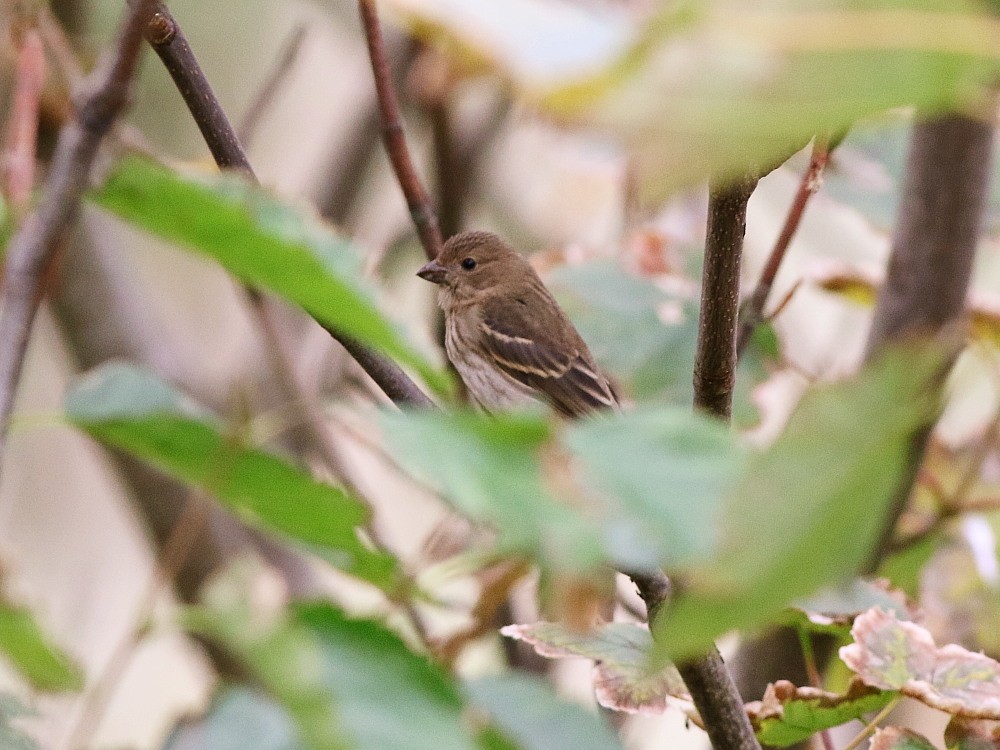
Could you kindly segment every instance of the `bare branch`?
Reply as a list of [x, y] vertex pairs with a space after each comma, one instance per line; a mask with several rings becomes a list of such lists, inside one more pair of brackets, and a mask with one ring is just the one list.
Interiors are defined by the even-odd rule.
[[694, 371], [694, 406], [728, 422], [731, 411], [732, 393], [735, 381], [736, 351], [735, 347], [741, 259], [746, 220], [746, 205], [756, 185], [757, 178], [745, 178], [723, 186], [711, 186], [703, 274], [699, 329]]
[[238, 138], [243, 143], [249, 143], [253, 138], [263, 116], [268, 110], [294, 66], [306, 36], [307, 26], [300, 22], [294, 29], [282, 48], [278, 58], [271, 71], [247, 108], [238, 129]]
[[153, 0], [143, 0], [131, 6], [121, 27], [112, 58], [87, 79], [88, 94], [79, 108], [76, 119], [65, 126], [61, 131], [44, 194], [37, 211], [28, 216], [8, 247], [5, 273], [6, 287], [0, 306], [0, 456], [5, 446], [10, 416], [34, 317], [39, 304], [44, 276], [54, 256], [57, 243], [76, 214], [93, 163], [102, 140], [128, 103], [142, 41], [142, 33], [154, 7]]
[[[886, 344], [914, 334], [933, 335], [965, 316], [965, 304], [989, 189], [994, 135], [991, 123], [961, 115], [944, 115], [916, 123], [911, 138], [902, 196], [885, 283], [879, 293], [865, 356], [870, 361]], [[928, 425], [912, 440], [909, 469], [898, 489], [892, 510], [886, 519], [880, 539], [865, 570], [872, 573], [891, 548], [894, 529], [915, 484], [932, 426]]]
[[437, 217], [428, 194], [415, 170], [408, 148], [400, 114], [399, 105], [392, 82], [391, 73], [384, 46], [375, 0], [357, 0], [370, 56], [382, 121], [382, 131], [386, 150], [407, 203], [409, 211], [427, 258], [434, 259], [440, 252], [442, 240]]
[[736, 348], [737, 358], [741, 355], [756, 328], [764, 319], [764, 311], [771, 289], [787, 250], [799, 226], [809, 200], [818, 190], [821, 184], [822, 175], [829, 158], [830, 149], [827, 139], [817, 138], [814, 143], [809, 165], [801, 180], [779, 235], [763, 268], [757, 285], [742, 307]]
[[[233, 128], [203, 73], [177, 22], [162, 4], [158, 4], [156, 13], [147, 32], [147, 37], [167, 67], [220, 168], [233, 167], [242, 170], [251, 180], [258, 181]], [[399, 406], [429, 406], [433, 403], [397, 364], [361, 343], [329, 327], [324, 326], [331, 335], [340, 342], [390, 399]], [[252, 304], [258, 309], [262, 303], [259, 290], [248, 289]], [[263, 324], [262, 329], [266, 335], [274, 328]], [[293, 398], [292, 402], [301, 403], [301, 399]]]
[[21, 39], [16, 68], [15, 86], [2, 159], [3, 190], [9, 204], [16, 213], [27, 209], [34, 185], [40, 101], [45, 77], [45, 57], [41, 37], [36, 29], [28, 28]]
[[234, 168], [254, 177], [254, 173], [236, 133], [196, 59], [185, 36], [169, 11], [162, 3], [157, 3], [156, 11], [145, 30], [145, 36], [167, 69], [190, 111], [213, 157], [220, 168]]

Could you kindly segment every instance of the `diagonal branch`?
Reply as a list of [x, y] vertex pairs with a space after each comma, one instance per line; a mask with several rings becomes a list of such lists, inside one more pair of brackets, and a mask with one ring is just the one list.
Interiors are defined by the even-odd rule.
[[39, 32], [34, 28], [28, 28], [23, 35], [18, 52], [14, 89], [0, 169], [2, 173], [2, 189], [13, 212], [20, 213], [28, 208], [35, 181], [35, 169], [40, 102], [45, 75], [45, 59], [43, 45]]
[[[158, 2], [156, 12], [146, 32], [146, 36], [170, 73], [220, 168], [232, 167], [242, 171], [256, 183], [257, 179], [234, 129], [215, 95], [179, 26], [165, 6]], [[331, 336], [341, 343], [390, 399], [399, 406], [422, 407], [433, 406], [432, 402], [395, 362], [334, 329], [324, 326]], [[263, 302], [258, 290], [249, 289], [251, 301], [264, 323], [262, 328], [267, 336], [274, 328], [267, 324], [267, 312], [262, 309]], [[272, 347], [275, 356], [280, 356], [280, 347]]]
[[427, 258], [434, 259], [440, 252], [442, 239], [437, 217], [429, 196], [418, 175], [409, 152], [401, 119], [399, 104], [392, 82], [391, 70], [386, 53], [375, 0], [358, 0], [358, 4], [371, 62], [382, 121], [382, 131], [385, 148], [407, 203], [409, 211]]
[[34, 318], [39, 305], [45, 274], [53, 259], [58, 241], [75, 216], [101, 142], [129, 101], [145, 26], [154, 8], [153, 0], [142, 0], [130, 6], [120, 29], [112, 58], [86, 80], [86, 95], [78, 110], [76, 118], [62, 128], [43, 196], [37, 210], [27, 217], [8, 247], [5, 272], [6, 284], [0, 307], [0, 456], [5, 448], [10, 417]]
[[764, 310], [774, 282], [782, 262], [801, 221], [810, 198], [817, 192], [821, 184], [823, 172], [828, 161], [831, 147], [827, 139], [817, 138], [814, 142], [809, 165], [799, 184], [798, 188], [779, 235], [763, 268], [757, 285], [742, 307], [736, 347], [737, 357], [741, 355], [756, 328], [764, 319]]

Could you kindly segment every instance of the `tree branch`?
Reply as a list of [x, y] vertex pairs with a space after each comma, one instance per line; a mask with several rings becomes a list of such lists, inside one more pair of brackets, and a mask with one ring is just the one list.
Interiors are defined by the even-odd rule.
[[42, 40], [36, 28], [27, 28], [23, 34], [18, 52], [14, 90], [0, 170], [3, 174], [2, 189], [9, 205], [17, 215], [29, 206], [35, 180], [35, 170], [40, 103], [45, 76], [45, 58]]
[[244, 143], [250, 143], [254, 136], [264, 114], [266, 114], [294, 66], [306, 37], [307, 25], [301, 21], [293, 30], [281, 50], [277, 60], [245, 111], [238, 129], [238, 139]]
[[428, 194], [415, 170], [409, 151], [401, 119], [399, 105], [392, 82], [390, 66], [385, 51], [375, 0], [357, 0], [372, 67], [382, 121], [382, 130], [385, 147], [406, 200], [409, 211], [427, 258], [434, 259], [440, 252], [442, 240], [437, 217]]
[[183, 32], [163, 3], [157, 3], [156, 11], [146, 27], [145, 37], [162, 61], [189, 109], [217, 165], [223, 169], [237, 169], [256, 179], [254, 173], [233, 127], [223, 111], [220, 103], [198, 63]]
[[[163, 4], [158, 4], [155, 16], [150, 22], [147, 37], [169, 71], [220, 168], [233, 167], [239, 169], [257, 183], [257, 178], [232, 126], [200, 67], [177, 22]], [[399, 406], [430, 406], [432, 402], [398, 365], [370, 348], [330, 327], [323, 327], [338, 340], [390, 399]], [[251, 301], [257, 309], [262, 304], [259, 291], [249, 289]], [[264, 324], [265, 333], [272, 329]]]
[[[965, 316], [965, 303], [981, 228], [991, 172], [994, 132], [990, 123], [954, 113], [918, 122], [912, 132], [900, 207], [885, 282], [880, 291], [866, 348], [866, 360], [870, 360], [887, 344], [914, 334], [933, 335]], [[912, 440], [909, 470], [900, 485], [891, 511], [886, 519], [880, 539], [865, 570], [873, 573], [890, 548], [895, 527], [915, 483], [932, 425], [928, 425]]]
[[88, 93], [78, 111], [76, 118], [62, 129], [43, 196], [38, 209], [26, 219], [8, 246], [5, 274], [6, 286], [0, 305], [0, 456], [5, 447], [10, 417], [34, 318], [40, 301], [44, 276], [54, 256], [57, 243], [75, 216], [101, 141], [128, 103], [141, 47], [143, 30], [154, 6], [153, 0], [142, 0], [130, 7], [120, 29], [112, 58], [87, 79]]
[[742, 247], [745, 230], [747, 202], [756, 185], [757, 178], [745, 178], [724, 186], [712, 185], [710, 195], [698, 337], [694, 369], [694, 406], [726, 421], [730, 418], [732, 395], [735, 379], [736, 353], [735, 349]]
[[[757, 183], [757, 177], [746, 177], [725, 185], [711, 185], [710, 194], [698, 337], [694, 373], [694, 406], [728, 422], [730, 417], [736, 362], [736, 332], [742, 248], [745, 230], [747, 203]], [[717, 649], [713, 648], [705, 656], [677, 665], [716, 750], [760, 750], [737, 688]]]
[[[757, 183], [757, 177], [747, 177], [732, 183], [711, 186], [702, 287], [702, 295], [694, 377], [694, 407], [707, 412], [729, 422], [736, 360], [735, 346], [741, 259], [747, 203]], [[760, 750], [738, 690], [717, 649], [713, 648], [706, 655], [677, 665], [715, 750]], [[647, 619], [652, 624], [671, 596], [671, 581], [662, 573], [638, 574], [629, 574], [647, 607]]]
[[829, 158], [830, 148], [827, 138], [817, 138], [814, 143], [809, 165], [801, 180], [779, 235], [763, 268], [757, 285], [742, 307], [736, 347], [737, 358], [741, 355], [756, 328], [764, 319], [764, 311], [766, 303], [781, 264], [788, 248], [799, 226], [809, 200], [818, 190], [821, 184], [822, 175]]

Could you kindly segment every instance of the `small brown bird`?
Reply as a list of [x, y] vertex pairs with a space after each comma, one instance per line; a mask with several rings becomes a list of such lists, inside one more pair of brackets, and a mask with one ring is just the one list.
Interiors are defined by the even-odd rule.
[[446, 242], [438, 258], [424, 265], [416, 275], [441, 286], [439, 302], [446, 316], [446, 353], [460, 374], [473, 400], [486, 411], [497, 412], [526, 406], [537, 399], [548, 403], [565, 416], [578, 417], [602, 408], [617, 408], [618, 400], [608, 380], [600, 373], [586, 344], [528, 262], [494, 233], [474, 231], [455, 235]]

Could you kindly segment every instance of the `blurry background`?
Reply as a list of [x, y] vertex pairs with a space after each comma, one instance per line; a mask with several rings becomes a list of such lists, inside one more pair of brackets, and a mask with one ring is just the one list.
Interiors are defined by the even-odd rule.
[[[93, 675], [102, 672], [141, 614], [154, 623], [128, 662], [93, 741], [96, 748], [159, 748], [181, 714], [202, 710], [211, 693], [216, 667], [170, 624], [175, 600], [192, 596], [202, 578], [246, 544], [256, 545], [294, 591], [334, 592], [356, 612], [378, 611], [381, 602], [334, 573], [288, 553], [219, 511], [179, 578], [176, 595], [160, 593], [151, 612], [143, 612], [156, 549], [176, 520], [187, 491], [122, 457], [112, 457], [55, 418], [69, 377], [114, 356], [146, 363], [233, 422], [247, 420], [276, 446], [315, 459], [282, 397], [243, 294], [220, 267], [143, 236], [89, 207], [65, 246], [34, 334], [0, 487], [0, 551], [6, 588], [31, 605], [51, 634]], [[655, 3], [633, 2], [406, 2], [382, 5], [411, 147], [435, 196], [446, 235], [467, 227], [497, 230], [532, 257], [598, 357], [631, 399], [689, 403], [706, 195], [696, 169], [715, 166], [694, 137], [688, 145], [695, 167], [679, 158], [656, 164], [598, 115], [585, 122], [541, 105], [533, 93], [547, 79], [598, 65]], [[354, 4], [345, 0], [174, 0], [170, 5], [229, 115], [240, 126], [251, 161], [265, 186], [309, 205], [352, 238], [389, 311], [437, 358], [433, 290], [413, 275], [423, 258], [381, 146], [371, 76]], [[834, 155], [779, 275], [771, 303], [801, 284], [774, 324], [780, 347], [748, 357], [741, 371], [736, 420], [760, 442], [774, 435], [806, 385], [849, 373], [858, 365], [870, 316], [871, 292], [884, 271], [912, 111], [888, 107], [854, 127]], [[382, 454], [371, 414], [383, 397], [324, 331], [290, 308], [278, 315], [297, 381], [331, 418], [326, 421], [348, 475], [380, 509], [376, 524], [392, 547], [418, 568], [433, 557], [427, 542], [448, 514], [437, 500], [412, 484]], [[155, 55], [145, 54], [139, 92], [123, 132], [165, 159], [215, 169], [180, 97]], [[997, 409], [997, 351], [986, 344], [964, 355], [941, 436], [943, 449], [959, 450], [982, 435]], [[808, 147], [762, 180], [750, 203], [743, 279], [749, 289], [776, 237], [808, 160]], [[87, 70], [112, 36], [121, 2], [52, 1], [79, 64]], [[705, 746], [704, 736], [671, 713], [627, 719], [626, 737], [636, 750]], [[973, 295], [988, 321], [1000, 315], [1000, 198], [993, 195]], [[43, 747], [61, 747], [79, 718], [80, 698], [38, 699], [37, 715], [22, 720]], [[441, 585], [457, 606], [452, 619], [438, 613], [430, 625], [445, 634], [460, 626], [477, 584], [457, 575]], [[51, 60], [43, 149], [51, 149], [65, 93], [63, 71]], [[565, 693], [592, 704], [588, 663], [559, 662], [554, 668]], [[8, 101], [14, 58], [9, 34], [16, 3], [5, 2], [0, 101]], [[497, 638], [490, 636], [462, 667], [474, 671], [502, 658]], [[1000, 604], [996, 587], [974, 570], [966, 576], [988, 609]], [[701, 51], [683, 46], [671, 53], [678, 76], [703, 64]], [[634, 91], [614, 106], [671, 108], [669, 101], [636, 100]], [[763, 76], [751, 50], [736, 68]], [[650, 186], [650, 166], [678, 175]], [[4, 687], [25, 696], [24, 686], [9, 672]], [[530, 617], [530, 597], [522, 597], [515, 620]], [[975, 648], [1000, 648], [975, 636]], [[958, 636], [941, 622], [945, 641]], [[996, 460], [986, 468], [1000, 481]]]

